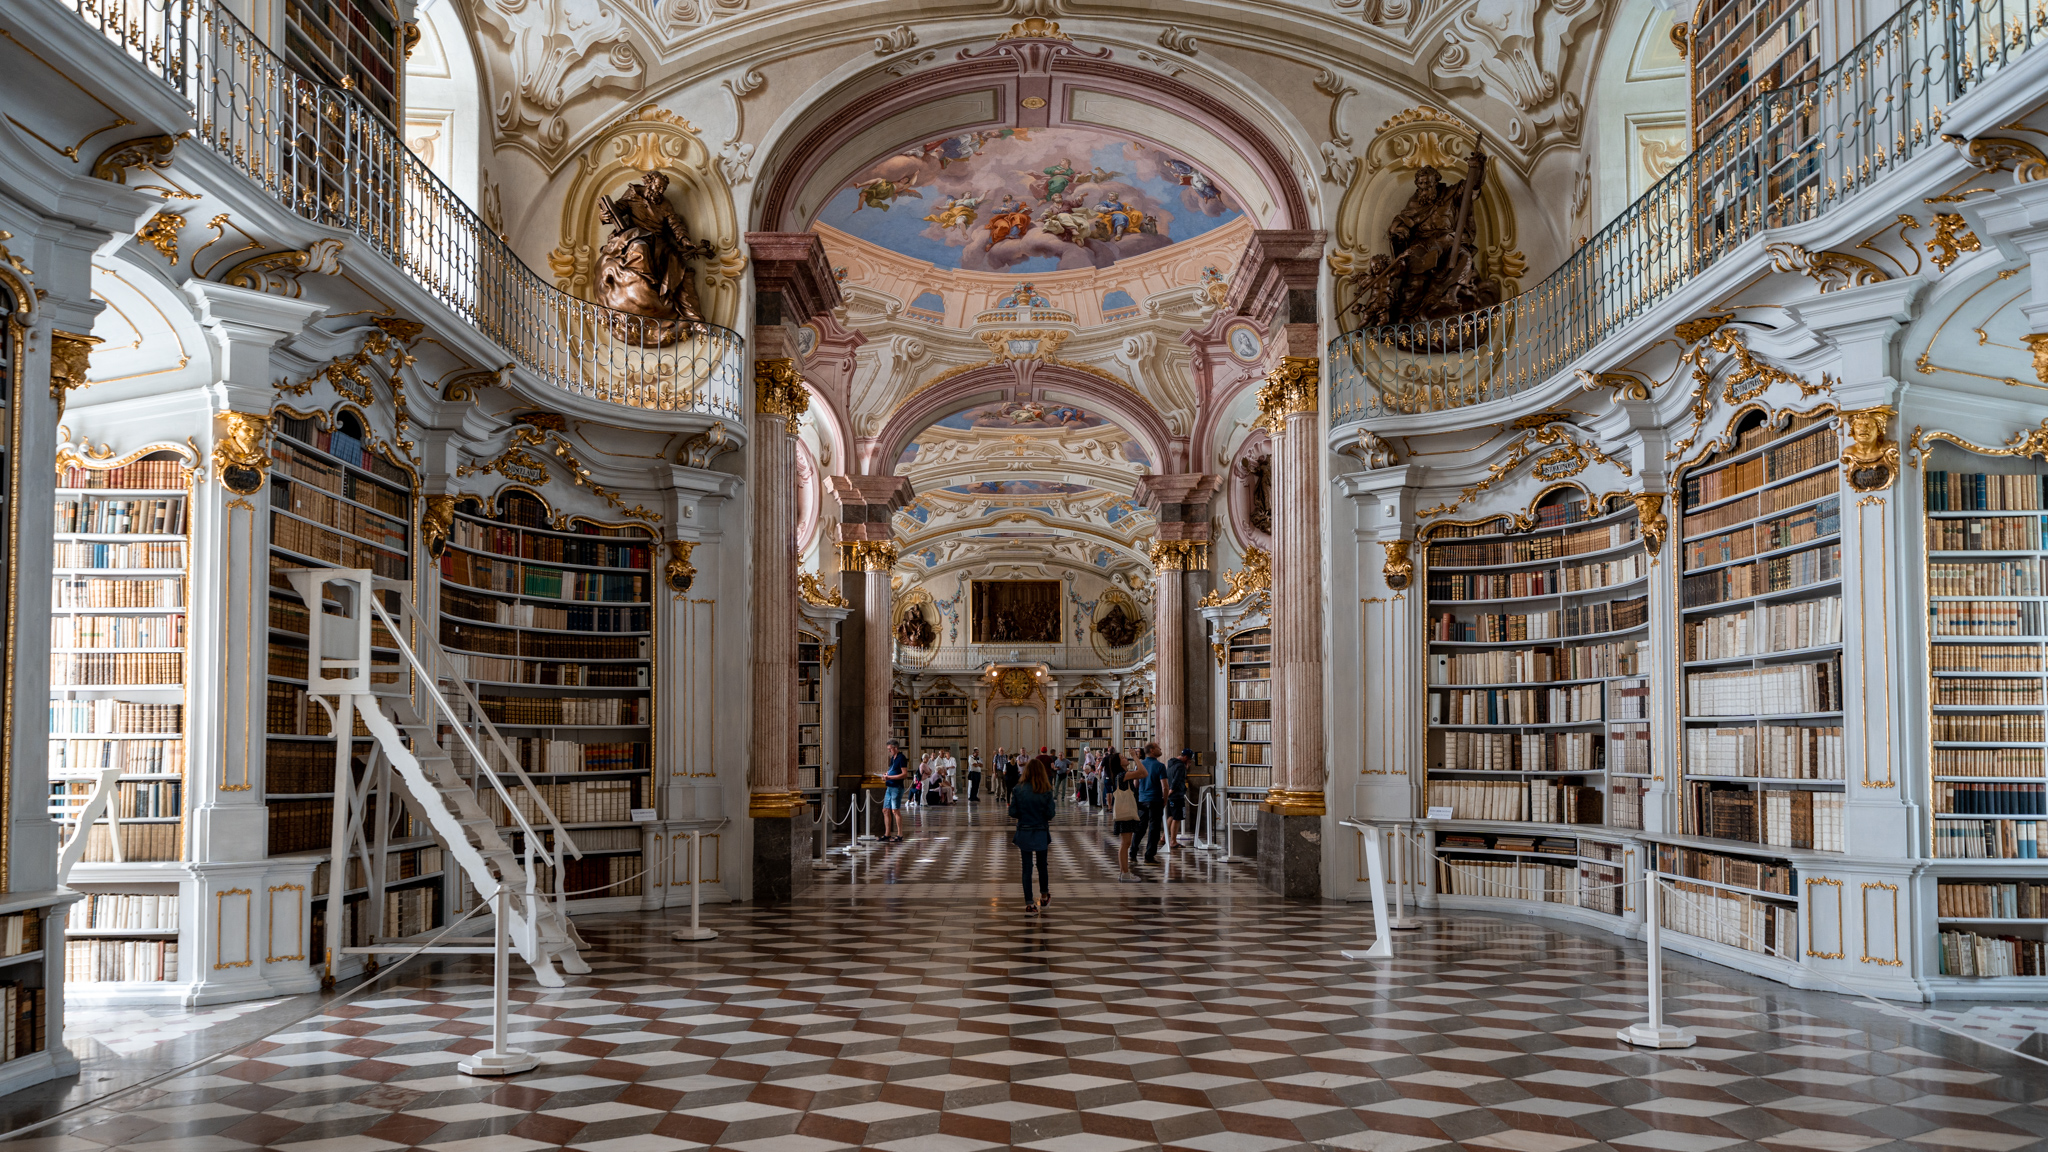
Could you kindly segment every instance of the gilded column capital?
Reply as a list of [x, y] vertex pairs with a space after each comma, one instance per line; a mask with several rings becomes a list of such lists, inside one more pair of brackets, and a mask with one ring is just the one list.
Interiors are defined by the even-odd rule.
[[1319, 790], [1292, 790], [1275, 787], [1269, 790], [1261, 806], [1266, 810], [1285, 816], [1322, 816], [1328, 814], [1325, 793]]
[[793, 359], [784, 357], [756, 360], [755, 379], [757, 394], [757, 413], [764, 415], [778, 415], [784, 417], [790, 434], [795, 436], [800, 430], [799, 418], [809, 409], [809, 398], [802, 374], [797, 368]]
[[798, 815], [808, 803], [803, 794], [795, 791], [769, 790], [750, 793], [748, 817], [785, 819]]
[[1258, 415], [1255, 423], [1273, 436], [1283, 435], [1286, 417], [1298, 413], [1313, 413], [1319, 410], [1319, 361], [1314, 357], [1286, 356], [1269, 372], [1257, 395]]
[[894, 567], [900, 553], [900, 547], [893, 541], [860, 540], [842, 542], [842, 567], [847, 570], [857, 570], [869, 572], [885, 572]]
[[1208, 567], [1208, 546], [1205, 542], [1194, 540], [1156, 540], [1148, 547], [1148, 555], [1156, 571], [1162, 573], [1172, 571], [1205, 571]]

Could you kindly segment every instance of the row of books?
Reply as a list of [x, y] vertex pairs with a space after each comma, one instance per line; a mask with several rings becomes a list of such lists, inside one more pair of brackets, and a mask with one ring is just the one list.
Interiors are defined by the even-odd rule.
[[179, 704], [142, 703], [111, 698], [85, 700], [53, 700], [49, 702], [49, 730], [52, 735], [81, 734], [137, 734], [182, 733], [183, 706]]
[[2027, 636], [2040, 635], [2048, 618], [2048, 605], [2040, 602], [1997, 600], [1963, 600], [1959, 601], [1936, 601], [1929, 605], [1934, 636]]
[[[387, 851], [384, 880], [387, 885], [405, 880], [434, 875], [442, 871], [445, 859], [443, 849], [438, 846], [423, 846], [417, 848]], [[346, 888], [352, 890], [368, 888], [368, 875], [363, 858], [358, 855], [349, 857]], [[330, 875], [330, 861], [323, 861], [317, 865], [313, 874], [311, 892], [316, 896], [327, 894]]]
[[615, 573], [568, 570], [515, 561], [493, 561], [450, 550], [442, 556], [440, 567], [445, 579], [470, 587], [554, 600], [638, 602], [646, 601], [650, 578], [640, 573]]
[[1680, 876], [1751, 889], [1759, 892], [1790, 896], [1795, 895], [1795, 870], [1789, 866], [1697, 849], [1659, 844], [1657, 862], [1659, 872], [1669, 876]]
[[1603, 526], [1562, 533], [1488, 543], [1431, 544], [1429, 564], [1433, 567], [1482, 567], [1538, 562], [1617, 548], [1640, 538], [1640, 527], [1633, 519]]
[[1598, 518], [1605, 513], [1605, 509], [1598, 504], [1583, 498], [1569, 498], [1541, 506], [1536, 512], [1535, 527], [1539, 530], [1571, 525]]
[[445, 647], [476, 653], [549, 659], [650, 659], [651, 638], [646, 636], [552, 634], [506, 631], [465, 623], [444, 617], [440, 623], [440, 641]]
[[273, 800], [267, 803], [267, 849], [270, 856], [330, 849], [333, 837], [333, 802], [331, 798]]
[[1933, 553], [1983, 551], [2036, 551], [2042, 548], [2046, 517], [2031, 516], [1995, 516], [1929, 520], [1926, 527], [1928, 551]]
[[1591, 645], [1545, 647], [1465, 653], [1432, 653], [1428, 659], [1430, 685], [1467, 685], [1547, 682], [1632, 675], [1640, 670], [1643, 641], [1623, 640]]
[[1940, 814], [2018, 816], [2048, 815], [2048, 794], [2040, 784], [1992, 784], [1936, 782], [1932, 786], [1932, 798], [1935, 812]]
[[2011, 935], [1984, 935], [1972, 932], [1950, 930], [1940, 932], [1940, 974], [1949, 976], [1980, 977], [2032, 976], [2048, 975], [2048, 942]]
[[185, 746], [182, 739], [139, 740], [74, 740], [50, 740], [48, 746], [49, 768], [52, 775], [95, 772], [110, 768], [118, 769], [126, 774], [182, 774], [185, 767]]
[[[567, 899], [601, 899], [642, 895], [645, 879], [642, 858], [634, 855], [614, 855], [610, 856], [589, 856], [564, 861], [561, 885]], [[553, 873], [544, 873], [539, 890], [550, 895], [556, 890]]]
[[352, 465], [374, 473], [382, 480], [399, 486], [395, 488], [343, 468], [283, 440], [273, 439], [272, 453], [273, 466], [286, 476], [405, 519], [410, 519], [410, 480], [403, 471], [373, 454], [365, 464], [360, 442], [344, 435], [342, 451], [333, 453]]
[[1681, 603], [1684, 608], [1694, 608], [1806, 587], [1836, 579], [1841, 573], [1841, 551], [1839, 543], [1823, 546], [1684, 577], [1681, 591]]
[[1649, 775], [1652, 767], [1652, 749], [1649, 726], [1645, 724], [1610, 724], [1607, 729], [1606, 758], [1610, 772]]
[[1533, 862], [1461, 859], [1441, 859], [1438, 863], [1439, 891], [1447, 895], [1500, 898], [1555, 903], [1573, 906], [1580, 905], [1581, 877], [1579, 864], [1549, 864]]
[[314, 488], [280, 479], [270, 484], [270, 506], [387, 548], [402, 550], [408, 547], [408, 534], [406, 522], [340, 499]]
[[[290, 795], [328, 793], [334, 789], [336, 745], [324, 742], [275, 741], [265, 743], [265, 788], [268, 795]], [[359, 740], [352, 743], [352, 763], [358, 774], [368, 764], [369, 744]]]
[[595, 687], [650, 687], [651, 667], [646, 664], [589, 664], [553, 661], [537, 661], [459, 653], [448, 653], [450, 668], [458, 677], [468, 680], [560, 686]]
[[104, 939], [68, 940], [65, 947], [65, 983], [140, 982], [168, 982], [178, 980], [178, 945], [176, 941]]
[[1439, 614], [1432, 622], [1432, 640], [1447, 642], [1507, 642], [1564, 638], [1628, 630], [1642, 626], [1647, 620], [1648, 597], [1569, 606], [1554, 610], [1521, 614], [1480, 614], [1465, 622], [1450, 613]]
[[404, 552], [378, 546], [340, 534], [327, 528], [280, 513], [273, 513], [271, 519], [272, 545], [304, 557], [309, 557], [337, 567], [372, 570], [377, 576], [400, 581], [410, 576], [409, 558]]
[[1685, 731], [1686, 775], [1693, 776], [1835, 780], [1845, 779], [1846, 759], [1843, 730], [1840, 726], [1814, 727], [1764, 725], [1754, 727], [1690, 728]]
[[452, 586], [443, 586], [441, 608], [444, 613], [482, 622], [526, 628], [535, 628], [564, 631], [614, 633], [650, 631], [650, 608], [626, 606], [554, 606], [510, 601], [467, 593]]
[[648, 723], [648, 703], [646, 697], [605, 697], [595, 698], [481, 695], [479, 702], [487, 716], [496, 724], [521, 726], [574, 725], [592, 726], [637, 725]]
[[1432, 779], [1427, 785], [1428, 807], [1451, 807], [1453, 819], [1601, 825], [1603, 818], [1603, 797], [1600, 788], [1560, 783], [1544, 779], [1510, 782], [1464, 780], [1444, 781]]
[[[535, 784], [532, 789], [514, 789], [511, 794], [519, 812], [531, 825], [545, 821], [539, 805], [544, 802], [562, 824], [599, 823], [625, 823], [631, 821], [631, 809], [642, 805], [643, 780], [627, 778]], [[480, 801], [500, 826], [512, 823], [500, 797], [492, 791], [481, 794]]]
[[1721, 788], [1690, 782], [1686, 785], [1685, 806], [1686, 828], [1689, 834], [1770, 846], [1834, 852], [1844, 851], [1843, 827], [1844, 797], [1841, 793], [1800, 790], [1762, 790]]
[[1838, 535], [1840, 530], [1839, 497], [1830, 497], [1785, 515], [1717, 534], [1688, 540], [1684, 552], [1686, 571], [1723, 564], [1795, 545]]
[[1429, 693], [1429, 723], [1447, 725], [1542, 724], [1604, 720], [1604, 685], [1595, 683], [1548, 689], [1455, 689]]
[[1641, 578], [1648, 573], [1648, 557], [1639, 550], [1616, 559], [1592, 562], [1582, 565], [1562, 568], [1563, 591], [1569, 594], [1625, 584]]
[[351, 465], [372, 473], [380, 479], [402, 486], [410, 486], [411, 480], [407, 473], [378, 453], [366, 450], [362, 440], [343, 428], [321, 429], [314, 420], [306, 420], [280, 415], [274, 424], [278, 432]]
[[1841, 599], [1835, 595], [1808, 601], [1757, 606], [1741, 611], [1691, 620], [1684, 624], [1685, 660], [1718, 660], [1798, 650], [1840, 643], [1842, 638]]
[[52, 653], [50, 665], [50, 682], [53, 687], [121, 686], [126, 685], [182, 685], [185, 673], [185, 655], [181, 652], [128, 652], [124, 653]]
[[58, 471], [57, 487], [64, 489], [84, 489], [117, 490], [152, 489], [159, 490], [185, 488], [190, 483], [191, 471], [180, 459], [143, 459], [110, 469], [91, 468], [69, 463]]
[[1638, 720], [1647, 719], [1650, 705], [1650, 686], [1647, 678], [1613, 682], [1608, 686], [1608, 718], [1618, 720]]
[[1268, 764], [1240, 763], [1233, 761], [1229, 768], [1227, 787], [1269, 789], [1272, 782], [1272, 766]]
[[47, 989], [15, 982], [0, 986], [0, 1020], [4, 1020], [4, 1031], [0, 1031], [0, 1060], [14, 1060], [45, 1049], [47, 1042]]
[[60, 576], [53, 579], [53, 606], [60, 608], [179, 608], [185, 605], [183, 578], [154, 579]]
[[[578, 850], [585, 853], [619, 851], [640, 851], [643, 845], [642, 830], [636, 827], [621, 828], [579, 829], [569, 835]], [[515, 853], [524, 854], [525, 832], [514, 830], [506, 834], [506, 838]], [[540, 845], [550, 853], [554, 848], [555, 836], [551, 829], [538, 828]], [[678, 860], [678, 871], [686, 874], [687, 862]]]
[[1928, 471], [1925, 478], [1926, 503], [1928, 511], [2037, 510], [2048, 508], [2042, 494], [2048, 478], [2037, 474], [1990, 474]]
[[1927, 564], [1928, 594], [1936, 596], [2041, 596], [2048, 585], [2043, 573], [2048, 573], [2048, 558], [2035, 557], [2024, 559], [2002, 559], [1966, 562], [1934, 561]]
[[[273, 735], [324, 736], [332, 734], [332, 720], [325, 707], [312, 701], [302, 685], [273, 680], [268, 682], [266, 690], [266, 732]], [[370, 733], [359, 712], [352, 712], [353, 736], [364, 737]]]
[[181, 542], [110, 542], [60, 541], [55, 544], [53, 566], [60, 569], [163, 570], [179, 571], [185, 567], [185, 544]]
[[[2038, 679], [1972, 678], [1941, 677], [1933, 680], [1934, 694], [1933, 703], [1939, 706], [2011, 706], [2038, 705], [2042, 703], [2042, 684]], [[1938, 654], [1944, 650], [1943, 646], [1935, 646], [1933, 650]]]
[[2043, 650], [2040, 644], [1939, 644], [1931, 649], [1930, 668], [1935, 671], [2025, 672], [2039, 672], [2043, 670]]
[[1560, 590], [1559, 573], [1553, 569], [1524, 569], [1498, 573], [1434, 573], [1429, 577], [1428, 592], [1430, 601], [1456, 601], [1522, 598], [1557, 594]]
[[1839, 459], [1839, 445], [1829, 429], [1822, 429], [1794, 441], [1711, 471], [1696, 471], [1687, 478], [1683, 491], [1686, 508], [1717, 502]]
[[2040, 859], [2040, 821], [2002, 819], [1980, 820], [1938, 820], [1934, 824], [1934, 856], [1941, 859]]
[[1930, 762], [1931, 774], [1937, 776], [2005, 777], [2039, 777], [2044, 773], [2043, 749], [2038, 748], [1999, 748], [1995, 749], [1933, 749]]
[[1801, 507], [1839, 493], [1840, 481], [1836, 474], [1828, 472], [1815, 474], [1799, 480], [1724, 503], [1702, 512], [1686, 512], [1683, 518], [1683, 538], [1687, 540], [1724, 531], [1746, 521]]
[[2048, 884], [2008, 881], [1978, 882], [1942, 880], [1937, 884], [1937, 912], [1940, 917], [1988, 919], [2048, 919]]
[[1841, 710], [1841, 673], [1838, 660], [1821, 661], [1725, 671], [1688, 673], [1685, 678], [1686, 715], [1701, 717], [1823, 713]]
[[180, 930], [178, 894], [90, 892], [71, 907], [67, 922], [70, 928], [97, 931], [119, 931], [166, 932]]
[[648, 744], [639, 742], [595, 742], [589, 743], [543, 738], [508, 738], [507, 743], [522, 768], [529, 772], [554, 773], [642, 771], [649, 768]]
[[1228, 739], [1246, 741], [1269, 742], [1273, 739], [1271, 720], [1246, 721], [1242, 720], [1228, 720], [1226, 724], [1227, 730], [1226, 735]]
[[1228, 699], [1235, 701], [1269, 701], [1271, 697], [1271, 680], [1266, 678], [1254, 680], [1232, 680], [1228, 682]]
[[[271, 629], [303, 635], [309, 635], [310, 618], [307, 607], [294, 599], [288, 599], [281, 596], [272, 596], [268, 603], [268, 624]], [[393, 650], [397, 647], [388, 629], [380, 619], [373, 618], [370, 623], [372, 647]]]
[[184, 497], [134, 497], [124, 498], [87, 496], [83, 497], [59, 497], [55, 503], [55, 532], [62, 533], [122, 534], [131, 535], [181, 535], [186, 529], [186, 501]]
[[648, 544], [614, 543], [524, 531], [515, 528], [457, 518], [453, 526], [450, 539], [459, 547], [511, 557], [596, 567], [646, 569], [651, 565], [652, 553]]
[[89, 615], [53, 616], [51, 622], [51, 643], [53, 649], [182, 648], [186, 642], [186, 615], [179, 612], [160, 615], [93, 616]]
[[441, 891], [439, 885], [421, 885], [384, 893], [381, 939], [403, 939], [421, 934], [439, 926]]
[[1968, 714], [1943, 714], [1932, 716], [1932, 738], [1938, 741], [1989, 742], [2025, 741], [2040, 742], [2045, 739], [2043, 716], [2039, 713], [1972, 713]]
[[1599, 734], [1586, 732], [1527, 734], [1451, 731], [1441, 733], [1442, 755], [1439, 770], [1450, 771], [1597, 772], [1602, 766]]
[[1574, 857], [1578, 855], [1579, 840], [1571, 837], [1543, 836], [1519, 834], [1494, 834], [1460, 831], [1451, 831], [1438, 834], [1438, 847], [1443, 850], [1480, 850]]
[[1680, 880], [1666, 882], [1660, 905], [1660, 922], [1664, 928], [1709, 941], [1787, 960], [1797, 959], [1797, 906]]
[[181, 824], [177, 822], [151, 823], [94, 824], [88, 828], [86, 846], [82, 859], [87, 862], [99, 863], [116, 862], [113, 837], [117, 830], [125, 861], [165, 862], [179, 860]]
[[[111, 806], [119, 819], [161, 819], [182, 817], [182, 781], [122, 781], [117, 785]], [[93, 785], [85, 781], [69, 781], [65, 785], [75, 789], [83, 787], [88, 795]]]

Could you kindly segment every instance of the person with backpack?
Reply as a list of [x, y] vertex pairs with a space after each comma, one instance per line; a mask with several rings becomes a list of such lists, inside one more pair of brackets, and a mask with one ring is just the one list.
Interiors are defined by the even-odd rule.
[[1137, 798], [1136, 784], [1145, 777], [1143, 767], [1133, 762], [1127, 766], [1119, 753], [1111, 750], [1104, 762], [1105, 787], [1111, 787], [1113, 830], [1118, 836], [1117, 862], [1120, 882], [1138, 882], [1132, 859], [1133, 836], [1143, 828], [1142, 810]]
[[[1051, 905], [1048, 858], [1050, 843], [1049, 828], [1057, 812], [1056, 798], [1049, 765], [1043, 755], [1032, 759], [1023, 769], [1009, 799], [1008, 814], [1017, 823], [1012, 842], [1020, 851], [1025, 912], [1035, 913]], [[1034, 865], [1037, 873], [1039, 898], [1034, 902], [1031, 895]]]

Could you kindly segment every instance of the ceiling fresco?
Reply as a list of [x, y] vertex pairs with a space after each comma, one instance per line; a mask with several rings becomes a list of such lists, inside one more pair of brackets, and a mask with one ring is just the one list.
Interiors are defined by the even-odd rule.
[[1154, 463], [1138, 441], [1104, 417], [1069, 404], [1035, 400], [1013, 400], [964, 409], [936, 420], [903, 449], [895, 468], [900, 473], [941, 463], [965, 462], [976, 457], [1047, 460], [1065, 456], [1096, 466], [1115, 464], [1149, 470]]
[[868, 241], [940, 267], [992, 272], [1037, 272], [1108, 267], [1121, 258], [1151, 252], [1201, 235], [1242, 216], [1239, 198], [1189, 161], [1154, 146], [1091, 130], [1056, 128], [973, 132], [920, 143], [862, 169], [819, 212], [817, 220]]

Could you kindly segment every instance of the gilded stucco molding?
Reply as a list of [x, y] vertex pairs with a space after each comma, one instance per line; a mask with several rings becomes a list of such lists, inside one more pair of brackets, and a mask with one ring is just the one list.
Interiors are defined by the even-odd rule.
[[805, 570], [798, 573], [798, 592], [804, 602], [815, 607], [851, 607], [850, 601], [838, 589], [827, 589], [818, 573]]
[[313, 242], [305, 249], [266, 254], [245, 260], [231, 267], [219, 280], [230, 286], [297, 299], [302, 295], [301, 276], [312, 272], [334, 277], [342, 272], [340, 258], [345, 243], [338, 239], [322, 239]]
[[1890, 487], [1897, 476], [1900, 466], [1900, 446], [1889, 434], [1890, 422], [1897, 413], [1889, 404], [1841, 412], [1843, 443], [1841, 458], [1842, 473], [1852, 489], [1859, 492], [1873, 492]]
[[756, 410], [759, 415], [783, 417], [789, 435], [798, 435], [801, 430], [801, 418], [809, 409], [809, 395], [802, 375], [792, 357], [758, 359], [755, 366]]
[[1270, 553], [1252, 546], [1243, 555], [1243, 569], [1226, 572], [1224, 578], [1228, 591], [1214, 588], [1197, 603], [1199, 608], [1234, 606], [1244, 602], [1256, 593], [1270, 590], [1272, 578]]
[[52, 329], [51, 336], [50, 398], [56, 403], [57, 416], [62, 417], [69, 392], [88, 387], [89, 360], [92, 350], [103, 342], [102, 338]]
[[262, 488], [271, 461], [266, 445], [270, 429], [269, 415], [231, 411], [222, 415], [228, 434], [215, 442], [211, 460], [225, 487], [238, 495], [250, 495]]
[[1414, 575], [1414, 561], [1411, 556], [1412, 541], [1402, 539], [1380, 540], [1384, 555], [1382, 569], [1383, 580], [1388, 588], [1398, 591], [1408, 587]]

